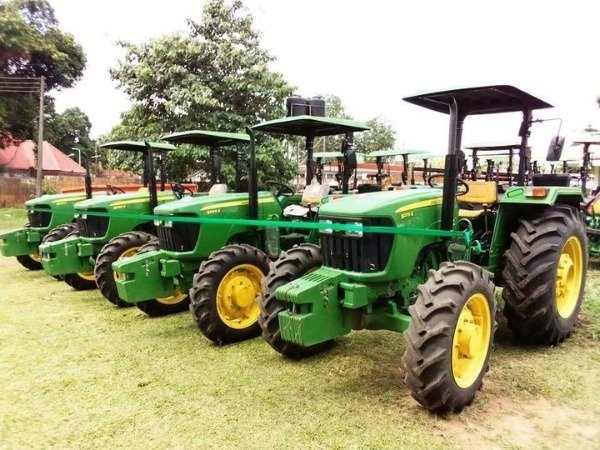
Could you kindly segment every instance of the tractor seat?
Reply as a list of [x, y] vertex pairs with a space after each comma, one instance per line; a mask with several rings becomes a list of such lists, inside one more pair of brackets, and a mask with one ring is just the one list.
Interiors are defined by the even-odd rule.
[[214, 184], [210, 189], [208, 192], [209, 197], [210, 196], [226, 194], [228, 191], [227, 185], [225, 184]]
[[305, 188], [302, 194], [300, 205], [289, 205], [284, 209], [283, 214], [286, 217], [305, 218], [312, 210], [316, 211], [324, 198], [329, 194], [330, 188], [328, 185], [312, 184]]
[[496, 182], [476, 181], [465, 181], [469, 187], [469, 190], [466, 194], [458, 196], [457, 199], [460, 203], [466, 204], [472, 206], [479, 206], [474, 208], [459, 208], [459, 218], [475, 219], [486, 212], [490, 205], [497, 203], [498, 197], [498, 187]]

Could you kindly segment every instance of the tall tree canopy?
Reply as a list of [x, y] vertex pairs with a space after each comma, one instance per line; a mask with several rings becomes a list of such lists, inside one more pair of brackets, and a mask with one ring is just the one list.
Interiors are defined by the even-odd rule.
[[[86, 63], [86, 58], [82, 48], [71, 35], [60, 30], [53, 9], [47, 0], [12, 0], [0, 3], [0, 76], [31, 77], [45, 76], [46, 80], [46, 91], [72, 87], [81, 76]], [[17, 138], [27, 139], [32, 137], [36, 128], [36, 118], [38, 114], [38, 100], [36, 94], [10, 93], [1, 93], [0, 98], [0, 138], [9, 134]], [[53, 99], [46, 95], [47, 113], [53, 114]]]
[[46, 139], [54, 144], [56, 147], [65, 152], [69, 152], [75, 147], [85, 152], [93, 152], [96, 143], [90, 137], [91, 123], [87, 115], [78, 107], [66, 109], [63, 113], [53, 115], [49, 121], [46, 135]]
[[[268, 65], [275, 59], [260, 45], [261, 35], [253, 26], [253, 19], [240, 1], [209, 0], [204, 6], [201, 21], [187, 20], [187, 33], [161, 37], [144, 44], [119, 43], [125, 49], [125, 57], [111, 72], [112, 77], [131, 99], [133, 107], [122, 116], [122, 121], [105, 139], [142, 138], [157, 138], [166, 132], [200, 128], [227, 131], [243, 131], [245, 126], [283, 115], [283, 100], [293, 93], [293, 89], [280, 74], [271, 70]], [[267, 153], [260, 156], [264, 163], [264, 178], [289, 179], [295, 170], [293, 163], [284, 161], [282, 145], [269, 144]], [[197, 160], [206, 161], [206, 153], [195, 149], [181, 149], [171, 154], [171, 173], [174, 178], [182, 179], [199, 167]], [[107, 162], [131, 169], [136, 168], [139, 160], [128, 155], [107, 152]], [[227, 167], [232, 165], [233, 157], [231, 152], [224, 152], [224, 173], [233, 174]]]

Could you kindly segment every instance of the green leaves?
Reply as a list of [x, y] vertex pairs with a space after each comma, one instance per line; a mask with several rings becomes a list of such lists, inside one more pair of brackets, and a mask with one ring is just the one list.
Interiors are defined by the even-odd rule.
[[[35, 77], [45, 76], [46, 80], [46, 91], [71, 87], [81, 77], [86, 61], [82, 47], [76, 42], [71, 34], [60, 31], [51, 5], [45, 0], [13, 0], [0, 5], [0, 76]], [[36, 95], [18, 93], [2, 94], [0, 101], [0, 130], [8, 133], [17, 138], [27, 139], [33, 137], [37, 112], [37, 102]]]
[[[269, 69], [269, 63], [275, 59], [260, 44], [260, 33], [254, 29], [252, 18], [240, 1], [209, 0], [204, 7], [201, 21], [188, 20], [188, 33], [160, 37], [143, 44], [119, 43], [125, 51], [125, 57], [111, 71], [111, 75], [131, 99], [133, 106], [122, 118], [122, 122], [105, 139], [126, 138], [158, 138], [164, 133], [189, 129], [211, 129], [221, 131], [243, 131], [245, 127], [269, 119], [280, 117], [284, 114], [283, 101], [294, 92], [282, 75]], [[272, 143], [268, 152], [261, 156], [266, 178], [287, 181], [296, 169], [294, 164], [284, 159], [275, 161], [283, 156], [283, 146]], [[201, 155], [199, 148], [172, 152], [170, 167], [174, 179], [182, 180], [205, 165], [198, 164], [192, 154]], [[229, 183], [233, 182], [233, 152], [225, 151], [223, 155], [223, 174]], [[128, 168], [133, 162], [123, 154], [115, 163]]]

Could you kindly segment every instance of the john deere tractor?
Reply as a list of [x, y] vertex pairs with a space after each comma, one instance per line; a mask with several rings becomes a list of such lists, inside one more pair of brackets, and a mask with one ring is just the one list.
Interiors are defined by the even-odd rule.
[[[572, 332], [583, 298], [587, 261], [587, 241], [584, 221], [578, 207], [583, 197], [578, 188], [526, 185], [528, 167], [527, 149], [533, 110], [552, 107], [547, 103], [512, 86], [498, 85], [437, 92], [404, 98], [409, 103], [450, 115], [450, 133], [442, 187], [398, 190], [343, 198], [320, 206], [320, 245], [304, 244], [291, 249], [275, 262], [268, 276], [264, 278], [259, 322], [265, 339], [276, 351], [291, 358], [301, 358], [330, 348], [337, 338], [359, 329], [403, 331], [407, 345], [403, 358], [405, 380], [415, 399], [431, 411], [458, 411], [471, 403], [487, 371], [496, 323], [495, 286], [503, 286], [504, 314], [515, 337], [522, 342], [553, 345], [560, 343]], [[458, 179], [463, 122], [470, 115], [521, 112], [519, 167], [515, 183], [499, 199], [497, 183]]]
[[[157, 192], [153, 158], [155, 149], [164, 152], [176, 149], [170, 144], [133, 141], [121, 141], [103, 144], [99, 147], [140, 153], [143, 159], [144, 173], [144, 184], [148, 186], [135, 193], [122, 193], [110, 196], [94, 198], [79, 202], [73, 207], [77, 226], [63, 239], [50, 242], [43, 242], [39, 248], [42, 258], [42, 265], [47, 274], [61, 276], [66, 283], [78, 290], [96, 289], [96, 278], [94, 274], [94, 264], [95, 258], [105, 244], [113, 238], [124, 233], [118, 246], [114, 250], [113, 258], [128, 257], [137, 248], [153, 239], [155, 232], [153, 223], [139, 214], [150, 214], [155, 205], [175, 199], [173, 192], [165, 190], [164, 169], [161, 173], [161, 191]], [[110, 280], [102, 274], [100, 283], [114, 284], [111, 273]], [[174, 185], [175, 192], [183, 192], [184, 186]], [[113, 217], [109, 217], [109, 213], [118, 213]]]
[[[92, 197], [92, 190], [91, 177], [89, 169], [89, 158], [84, 153], [86, 170], [84, 191], [80, 192], [46, 195], [25, 202], [28, 216], [28, 224], [23, 228], [0, 234], [0, 253], [4, 256], [15, 256], [21, 265], [30, 270], [42, 270], [41, 257], [38, 247], [44, 238], [48, 240], [60, 240], [77, 227], [73, 222], [73, 207], [75, 203]], [[112, 193], [115, 188], [109, 185], [106, 193]]]
[[[261, 332], [257, 322], [259, 310], [256, 300], [262, 278], [269, 271], [270, 259], [276, 259], [282, 250], [287, 250], [300, 243], [316, 242], [316, 232], [293, 229], [294, 222], [314, 221], [320, 204], [329, 193], [329, 187], [311, 183], [313, 179], [312, 147], [315, 137], [342, 134], [346, 135], [343, 152], [345, 164], [342, 191], [348, 193], [348, 181], [355, 166], [353, 157], [352, 140], [354, 132], [368, 129], [365, 123], [319, 116], [299, 115], [262, 123], [251, 129], [249, 192], [224, 194], [188, 199], [160, 206], [153, 211], [161, 218], [157, 224], [160, 248], [113, 264], [117, 277], [117, 291], [123, 300], [135, 304], [150, 315], [157, 316], [179, 309], [161, 300], [161, 298], [173, 298], [180, 302], [191, 302], [190, 308], [194, 321], [201, 332], [214, 343], [225, 344], [256, 336]], [[269, 190], [258, 190], [254, 135], [258, 131], [305, 137], [307, 154], [307, 187], [301, 195], [290, 185], [273, 181], [263, 182]], [[290, 227], [274, 228], [265, 226], [271, 221], [285, 221]], [[261, 227], [233, 221], [251, 219], [263, 221]]]
[[586, 199], [582, 208], [586, 216], [587, 224], [587, 233], [589, 240], [589, 257], [595, 262], [600, 262], [600, 185], [596, 179], [598, 185], [589, 197], [588, 194], [587, 183], [591, 176], [592, 168], [592, 157], [590, 149], [590, 145], [600, 145], [600, 140], [596, 139], [588, 139], [574, 142], [574, 144], [578, 144], [582, 145], [583, 159], [580, 171], [580, 181], [582, 192]]

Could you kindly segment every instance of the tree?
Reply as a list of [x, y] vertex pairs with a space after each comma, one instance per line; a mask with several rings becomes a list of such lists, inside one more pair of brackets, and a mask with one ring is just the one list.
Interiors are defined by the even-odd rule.
[[95, 143], [90, 137], [91, 123], [87, 115], [78, 107], [66, 109], [63, 113], [53, 115], [49, 121], [46, 134], [47, 140], [58, 148], [63, 151], [68, 152], [74, 147], [88, 153], [94, 150]]
[[[261, 34], [253, 27], [253, 19], [240, 1], [210, 0], [205, 4], [200, 22], [189, 20], [187, 34], [165, 36], [143, 44], [119, 43], [125, 50], [124, 60], [111, 70], [112, 77], [131, 99], [132, 108], [122, 116], [122, 121], [105, 139], [126, 138], [157, 138], [166, 132], [200, 128], [227, 131], [243, 131], [245, 126], [283, 116], [283, 100], [294, 92], [281, 74], [270, 70], [269, 65], [274, 59], [260, 44]], [[172, 153], [171, 173], [174, 178], [185, 179], [191, 169], [197, 168], [196, 159], [204, 160], [206, 154], [187, 148]], [[281, 166], [275, 162], [284, 155], [282, 146], [269, 145], [269, 153], [262, 156], [273, 162], [264, 166], [266, 176], [279, 180], [288, 179], [296, 169], [290, 161]], [[137, 161], [126, 155], [107, 154], [108, 161], [127, 168], [139, 167]], [[224, 156], [224, 173], [232, 173], [225, 167], [233, 165], [233, 154], [227, 151]]]
[[[14, 0], [0, 3], [0, 76], [31, 77], [46, 77], [46, 91], [71, 87], [81, 77], [86, 61], [82, 47], [76, 42], [71, 34], [60, 31], [53, 9], [47, 0]], [[8, 134], [21, 139], [31, 138], [37, 125], [38, 105], [37, 95], [17, 93], [4, 93], [0, 99], [0, 130], [4, 136]], [[53, 102], [51, 97], [46, 96], [47, 112], [53, 113]]]
[[380, 117], [376, 117], [366, 122], [371, 130], [359, 134], [356, 139], [355, 145], [357, 153], [361, 153], [367, 156], [374, 151], [389, 149], [394, 148], [396, 137], [395, 131], [391, 125], [386, 119]]

